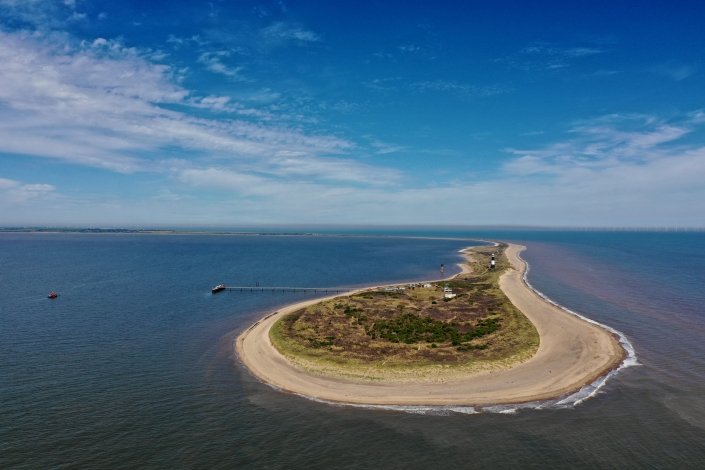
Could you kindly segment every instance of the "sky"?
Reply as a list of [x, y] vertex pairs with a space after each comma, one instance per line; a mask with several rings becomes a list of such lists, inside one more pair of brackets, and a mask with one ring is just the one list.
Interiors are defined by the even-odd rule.
[[574, 227], [705, 227], [705, 2], [618, 1], [384, 1], [194, 1], [0, 0], [0, 226], [68, 226], [135, 227], [299, 224], [524, 225]]

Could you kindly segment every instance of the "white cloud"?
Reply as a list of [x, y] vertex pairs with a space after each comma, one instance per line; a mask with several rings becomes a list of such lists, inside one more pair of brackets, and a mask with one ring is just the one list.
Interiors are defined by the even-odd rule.
[[86, 20], [88, 15], [85, 13], [78, 12], [74, 11], [68, 18], [69, 21], [74, 22], [82, 22]]
[[211, 189], [226, 189], [233, 193], [250, 195], [257, 194], [269, 194], [274, 190], [274, 186], [267, 179], [250, 174], [239, 172], [224, 168], [209, 168], [197, 169], [191, 168], [180, 171], [177, 176], [181, 181], [194, 186], [198, 186]]
[[175, 169], [176, 178], [185, 183], [207, 189], [225, 190], [235, 195], [249, 195], [253, 194], [273, 196], [292, 197], [306, 187], [307, 191], [314, 187], [318, 194], [330, 188], [373, 188], [377, 187], [398, 188], [402, 177], [401, 173], [395, 170], [369, 166], [353, 161], [328, 158], [313, 158], [301, 152], [291, 151], [279, 151], [276, 157], [263, 164], [242, 164], [225, 167], [216, 167], [212, 166], [196, 168], [192, 167]]
[[239, 102], [235, 102], [230, 96], [216, 96], [210, 95], [203, 97], [194, 97], [188, 100], [188, 103], [191, 107], [205, 109], [220, 113], [227, 113], [242, 116], [252, 117], [264, 121], [276, 120], [276, 116], [272, 113], [268, 111], [245, 106]]
[[399, 88], [401, 81], [401, 77], [389, 77], [385, 78], [378, 78], [365, 82], [365, 86], [377, 91], [384, 92], [397, 90]]
[[535, 55], [559, 57], [583, 57], [603, 53], [604, 51], [600, 49], [591, 47], [582, 47], [562, 48], [553, 46], [548, 43], [538, 42], [526, 47], [521, 50], [520, 53], [528, 55]]
[[496, 61], [500, 63], [505, 63], [513, 68], [527, 71], [538, 70], [558, 70], [568, 68], [577, 60], [596, 55], [605, 53], [605, 50], [593, 47], [559, 47], [547, 42], [535, 42], [523, 48], [517, 53]]
[[198, 100], [199, 104], [203, 105], [211, 109], [220, 110], [226, 110], [231, 104], [231, 98], [226, 96], [207, 96]]
[[296, 152], [281, 152], [271, 163], [268, 171], [279, 177], [308, 181], [316, 181], [324, 183], [333, 183], [338, 182], [361, 185], [396, 187], [403, 178], [401, 171], [382, 167], [367, 165], [356, 161], [337, 158], [312, 158]]
[[375, 149], [375, 153], [382, 155], [401, 152], [401, 151], [405, 150], [405, 147], [400, 145], [388, 143], [378, 140], [374, 140], [369, 144]]
[[437, 91], [455, 93], [467, 97], [487, 97], [506, 93], [510, 91], [508, 87], [500, 85], [475, 85], [462, 83], [451, 80], [435, 80], [431, 81], [414, 82], [409, 86], [412, 90], [420, 92]]
[[17, 21], [41, 29], [50, 29], [62, 26], [67, 21], [71, 21], [82, 18], [74, 18], [75, 1], [51, 0], [0, 0], [0, 23], [13, 21]]
[[209, 52], [204, 52], [198, 57], [198, 62], [205, 65], [206, 69], [214, 73], [220, 74], [237, 81], [244, 81], [245, 79], [241, 74], [243, 68], [242, 66], [232, 67], [225, 64], [224, 61], [231, 56], [231, 52], [227, 51], [213, 51]]
[[208, 41], [204, 40], [198, 33], [189, 37], [178, 37], [173, 34], [169, 34], [166, 40], [166, 43], [171, 45], [175, 48], [192, 45], [197, 46], [205, 46], [209, 44]]
[[569, 57], [581, 57], [593, 55], [600, 54], [604, 52], [603, 50], [597, 48], [585, 47], [576, 47], [572, 48], [569, 48], [562, 51], [563, 54]]
[[312, 31], [305, 29], [298, 25], [285, 22], [276, 22], [262, 29], [261, 34], [267, 44], [272, 45], [278, 45], [290, 42], [301, 44], [310, 43], [315, 43], [321, 41], [321, 36]]
[[[342, 156], [355, 149], [354, 143], [342, 138], [271, 123], [278, 119], [269, 112], [246, 107], [227, 96], [193, 96], [179, 84], [171, 67], [150, 62], [146, 51], [128, 47], [121, 42], [103, 38], [76, 44], [64, 35], [54, 34], [0, 32], [0, 62], [3, 66], [0, 82], [0, 152], [58, 159], [68, 163], [96, 167], [122, 173], [149, 172], [172, 174], [174, 168], [198, 170], [214, 166], [242, 175], [258, 175], [266, 179], [289, 178], [299, 181], [373, 186], [400, 180], [400, 173], [394, 170], [364, 164]], [[246, 116], [248, 120], [197, 117], [177, 109], [200, 108]]]
[[695, 201], [705, 197], [705, 188], [702, 184], [702, 176], [705, 172], [705, 146], [679, 142], [699, 124], [696, 113], [682, 119], [676, 124], [669, 124], [652, 117], [622, 116], [609, 116], [595, 120], [591, 123], [581, 123], [572, 129], [571, 138], [536, 150], [509, 150], [517, 157], [505, 164], [506, 183], [514, 181], [537, 201], [562, 213], [571, 221], [584, 220], [584, 224], [648, 225], [651, 220], [668, 224], [679, 220], [685, 224], [696, 225], [697, 220], [705, 220], [705, 211]]
[[659, 65], [652, 68], [652, 71], [657, 74], [670, 78], [676, 81], [681, 81], [686, 79], [693, 75], [696, 71], [695, 67], [688, 65], [676, 65], [671, 64], [667, 65]]
[[[698, 122], [697, 111], [685, 117], [677, 123], [666, 123], [655, 118], [613, 115], [577, 124], [568, 135], [568, 139], [534, 150], [514, 150], [512, 159], [490, 179], [475, 181], [468, 179], [427, 186], [410, 186], [406, 184], [381, 184], [374, 186], [337, 186], [286, 178], [286, 171], [259, 175], [256, 179], [209, 168], [199, 172], [199, 184], [205, 187], [216, 187], [244, 196], [257, 196], [256, 202], [237, 199], [239, 205], [231, 214], [235, 218], [244, 207], [256, 211], [259, 222], [302, 222], [381, 223], [508, 224], [575, 226], [633, 226], [678, 225], [702, 226], [705, 215], [705, 208], [695, 201], [705, 200], [705, 188], [702, 184], [702, 176], [705, 172], [705, 146], [685, 145], [680, 142]], [[288, 212], [301, 207], [308, 208], [303, 219], [292, 219]]]
[[596, 167], [605, 165], [615, 161], [628, 161], [641, 162], [679, 152], [680, 148], [665, 147], [691, 132], [691, 128], [696, 122], [696, 114], [677, 124], [669, 124], [648, 116], [634, 115], [611, 115], [576, 124], [569, 132], [572, 139], [555, 143], [540, 149], [530, 150], [507, 149], [509, 152], [520, 157], [505, 166], [509, 171], [519, 174], [523, 172], [534, 173], [539, 170], [538, 164], [543, 168], [560, 167], [568, 163], [585, 167]]
[[421, 47], [417, 45], [413, 44], [404, 44], [404, 45], [397, 46], [399, 50], [404, 53], [417, 53], [421, 51]]
[[18, 186], [19, 184], [17, 181], [5, 178], [0, 177], [0, 190], [4, 190]]
[[691, 123], [696, 124], [700, 124], [705, 123], [705, 110], [701, 109], [692, 112], [688, 114], [688, 119]]
[[20, 204], [33, 199], [48, 197], [55, 190], [54, 186], [49, 184], [35, 183], [27, 184], [14, 180], [0, 177], [0, 204]]
[[167, 67], [150, 64], [141, 59], [134, 50], [100, 39], [92, 43], [76, 46], [72, 53], [65, 53], [66, 40], [64, 36], [53, 34], [45, 39], [26, 33], [0, 33], [0, 60], [3, 64], [3, 72], [0, 76], [0, 115], [3, 125], [0, 129], [0, 151], [50, 157], [122, 171], [136, 170], [136, 159], [133, 152], [141, 146], [131, 138], [143, 132], [137, 123], [141, 120], [165, 114], [154, 103], [178, 102], [186, 96], [186, 92], [170, 82]]

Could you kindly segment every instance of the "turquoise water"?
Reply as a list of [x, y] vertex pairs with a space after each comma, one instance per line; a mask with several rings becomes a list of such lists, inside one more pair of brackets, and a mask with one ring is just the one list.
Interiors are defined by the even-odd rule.
[[[450, 268], [467, 241], [365, 237], [89, 235], [67, 234], [0, 234], [0, 468], [302, 468], [579, 467], [656, 467], [703, 468], [705, 462], [705, 235], [700, 233], [531, 232], [465, 232], [455, 230], [430, 234], [520, 241], [530, 247], [524, 255], [531, 265], [529, 280], [538, 289], [565, 306], [623, 332], [634, 345], [640, 365], [622, 370], [592, 398], [576, 406], [546, 407], [467, 414], [468, 410], [399, 411], [333, 406], [279, 392], [254, 380], [232, 356], [232, 338], [264, 313], [307, 296], [296, 294], [209, 293], [215, 283], [314, 286], [351, 286], [435, 277], [441, 262]], [[51, 288], [62, 295], [54, 302], [45, 298]]]

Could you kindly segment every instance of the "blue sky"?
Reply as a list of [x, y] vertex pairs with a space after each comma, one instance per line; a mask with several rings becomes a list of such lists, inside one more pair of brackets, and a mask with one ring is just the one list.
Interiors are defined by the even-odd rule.
[[0, 225], [181, 226], [283, 224], [414, 224], [600, 226], [705, 226], [705, 6], [699, 2], [305, 2], [0, 0]]

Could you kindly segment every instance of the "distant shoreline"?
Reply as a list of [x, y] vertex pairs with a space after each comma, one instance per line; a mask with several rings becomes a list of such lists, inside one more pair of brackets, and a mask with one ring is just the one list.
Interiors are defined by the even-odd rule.
[[59, 234], [65, 233], [86, 234], [138, 234], [161, 235], [230, 235], [245, 236], [249, 235], [284, 236], [317, 236], [320, 234], [308, 232], [264, 232], [212, 231], [157, 229], [127, 229], [79, 228], [69, 228], [65, 229], [57, 228], [0, 228], [0, 233], [36, 233]]
[[[523, 281], [528, 264], [518, 255], [525, 247], [509, 244], [506, 253], [512, 267], [500, 277], [500, 286], [512, 303], [522, 311], [536, 327], [540, 337], [540, 344], [537, 353], [527, 361], [509, 368], [484, 371], [436, 382], [421, 381], [400, 383], [388, 382], [372, 383], [312, 374], [293, 365], [274, 348], [269, 337], [269, 329], [281, 317], [325, 299], [315, 299], [290, 305], [264, 317], [239, 335], [235, 342], [235, 351], [246, 368], [261, 381], [279, 389], [315, 399], [340, 403], [371, 405], [448, 405], [481, 406], [510, 404], [552, 399], [570, 394], [604, 376], [621, 365], [627, 354], [612, 332], [572, 314], [541, 297]], [[365, 288], [345, 295], [350, 295], [372, 288]]]
[[520, 232], [598, 232], [621, 233], [639, 232], [654, 233], [696, 233], [705, 232], [705, 227], [601, 227], [501, 226], [448, 226], [440, 225], [418, 226], [365, 226], [345, 225], [328, 227], [304, 226], [298, 226], [303, 228], [298, 230], [293, 226], [281, 225], [283, 231], [254, 226], [255, 230], [219, 230], [175, 228], [138, 228], [62, 227], [0, 227], [0, 233], [74, 233], [97, 234], [177, 234], [224, 235], [268, 235], [299, 236], [368, 236], [416, 238], [478, 239], [473, 236], [443, 237], [406, 235], [402, 233], [375, 233], [375, 231], [394, 230], [405, 231], [411, 233], [425, 230], [438, 231], [468, 231], [482, 237], [481, 233], [490, 233], [499, 231]]
[[460, 237], [444, 236], [362, 233], [328, 233], [306, 232], [246, 232], [226, 231], [220, 232], [200, 231], [164, 230], [130, 229], [58, 229], [48, 228], [28, 229], [0, 228], [0, 235], [5, 234], [74, 234], [97, 235], [146, 235], [169, 236], [230, 236], [255, 237], [262, 236], [285, 237], [338, 238], [368, 238], [401, 239], [432, 240], [465, 241], [484, 241], [476, 237]]

